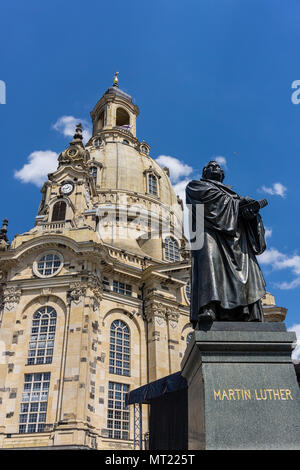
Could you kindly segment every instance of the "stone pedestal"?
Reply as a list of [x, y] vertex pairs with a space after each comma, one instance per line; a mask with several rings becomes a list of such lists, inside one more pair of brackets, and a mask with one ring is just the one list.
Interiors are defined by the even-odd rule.
[[284, 323], [262, 323], [216, 322], [211, 325], [195, 331], [182, 362], [182, 374], [188, 381], [188, 423], [189, 429], [188, 446], [189, 450], [206, 449], [300, 449], [300, 391], [291, 357], [291, 353], [296, 341], [295, 333], [287, 332]]

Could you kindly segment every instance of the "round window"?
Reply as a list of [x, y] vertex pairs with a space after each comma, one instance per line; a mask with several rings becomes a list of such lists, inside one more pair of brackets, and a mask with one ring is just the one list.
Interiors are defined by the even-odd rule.
[[72, 157], [76, 156], [78, 152], [79, 151], [75, 148], [72, 148], [68, 150], [68, 155]]
[[63, 265], [63, 259], [61, 254], [57, 252], [51, 251], [41, 256], [34, 262], [33, 269], [35, 274], [40, 277], [48, 277], [55, 276], [61, 269]]
[[100, 138], [98, 138], [94, 140], [94, 145], [95, 147], [99, 147], [101, 145], [102, 141], [102, 139]]

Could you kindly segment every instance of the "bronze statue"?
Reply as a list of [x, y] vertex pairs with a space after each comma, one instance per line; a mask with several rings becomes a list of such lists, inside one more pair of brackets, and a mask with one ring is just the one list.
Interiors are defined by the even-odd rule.
[[195, 329], [199, 322], [226, 321], [263, 321], [263, 315], [261, 299], [265, 294], [265, 281], [255, 256], [263, 253], [266, 247], [265, 240], [265, 231], [259, 210], [267, 204], [266, 200], [258, 201], [240, 196], [228, 186], [223, 184], [225, 174], [220, 165], [215, 161], [210, 161], [203, 171], [201, 181], [191, 181], [186, 188], [186, 202], [192, 210], [193, 224], [195, 221], [195, 204], [204, 204], [204, 243], [201, 249], [192, 250], [191, 299], [191, 321]]

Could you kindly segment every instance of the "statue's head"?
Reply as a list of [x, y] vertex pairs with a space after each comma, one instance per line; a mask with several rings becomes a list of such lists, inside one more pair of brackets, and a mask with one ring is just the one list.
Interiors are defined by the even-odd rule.
[[224, 171], [223, 170], [217, 161], [211, 160], [203, 169], [202, 174], [202, 178], [206, 179], [215, 180], [221, 182], [223, 182], [225, 175]]

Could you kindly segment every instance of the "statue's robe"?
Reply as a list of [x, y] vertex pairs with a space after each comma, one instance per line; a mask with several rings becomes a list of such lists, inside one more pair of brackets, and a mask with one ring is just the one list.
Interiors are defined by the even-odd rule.
[[[241, 197], [229, 187], [217, 181], [203, 179], [199, 181], [191, 181], [186, 188], [186, 203], [192, 205], [193, 229], [195, 231], [195, 204], [204, 204], [204, 239], [203, 248], [196, 250], [192, 250], [191, 289], [191, 321], [194, 325], [197, 320], [200, 309], [211, 302], [216, 302], [224, 309], [236, 309], [240, 307], [255, 305], [265, 294], [265, 281], [255, 256], [262, 253], [266, 248], [263, 223], [259, 213], [252, 219], [246, 220], [239, 216], [239, 202]], [[259, 309], [252, 309], [250, 320], [263, 321], [261, 307]]]

